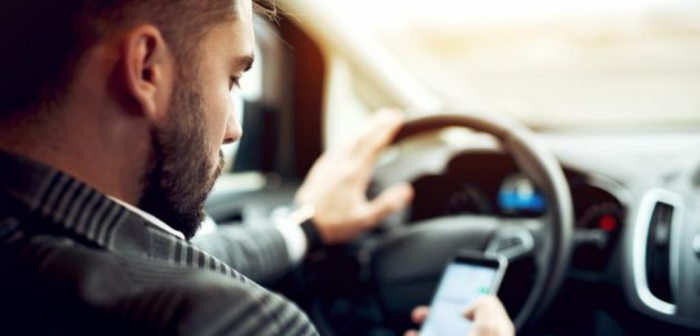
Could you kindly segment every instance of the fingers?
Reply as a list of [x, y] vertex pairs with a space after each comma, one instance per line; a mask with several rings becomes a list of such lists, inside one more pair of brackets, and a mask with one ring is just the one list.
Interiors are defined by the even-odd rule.
[[404, 123], [404, 118], [400, 111], [388, 109], [384, 109], [377, 112], [372, 119], [368, 128], [357, 141], [355, 147], [355, 152], [366, 165], [371, 167], [376, 159], [383, 149], [389, 145]]
[[505, 309], [499, 300], [493, 296], [487, 296], [481, 298], [464, 313], [465, 317], [475, 322], [470, 336], [492, 335], [501, 336], [511, 336], [515, 334], [515, 329]]
[[[419, 325], [423, 324], [425, 320], [427, 317], [429, 310], [429, 308], [425, 306], [419, 306], [414, 309], [411, 314], [411, 319], [414, 323]], [[406, 332], [405, 332], [404, 336], [419, 336], [419, 335], [418, 331], [414, 330], [410, 330]]]
[[411, 314], [411, 320], [416, 324], [423, 324], [423, 323], [427, 317], [429, 310], [429, 308], [425, 306], [419, 306], [414, 309]]
[[364, 217], [367, 219], [365, 227], [373, 226], [378, 223], [391, 214], [403, 208], [409, 204], [413, 198], [414, 194], [414, 191], [411, 185], [407, 183], [403, 183], [394, 186], [382, 192], [379, 196], [369, 203], [368, 208], [368, 214]]
[[502, 315], [506, 314], [505, 309], [498, 298], [494, 296], [490, 295], [479, 298], [471, 307], [470, 307], [465, 311], [464, 316], [471, 320], [474, 320], [478, 318], [477, 314], [486, 314], [493, 315], [493, 313]]

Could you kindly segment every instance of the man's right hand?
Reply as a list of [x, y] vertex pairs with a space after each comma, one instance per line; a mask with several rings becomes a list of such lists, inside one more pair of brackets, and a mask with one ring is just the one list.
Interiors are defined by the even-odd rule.
[[384, 218], [409, 204], [413, 197], [414, 191], [409, 183], [401, 183], [386, 190], [377, 197], [371, 200], [367, 198], [367, 190], [377, 160], [383, 150], [390, 145], [395, 136], [404, 124], [404, 118], [400, 112], [393, 110], [383, 110], [373, 116], [362, 132], [345, 145], [330, 150], [322, 155], [314, 165], [296, 195], [295, 200], [299, 206], [309, 206], [314, 209], [315, 214], [313, 218], [323, 243], [327, 245], [347, 243], [359, 235], [377, 226]]
[[[473, 321], [472, 331], [468, 336], [515, 336], [515, 328], [503, 306], [499, 299], [494, 296], [486, 296], [481, 298], [464, 313], [465, 317]], [[429, 308], [423, 306], [415, 308], [411, 317], [413, 322], [420, 325], [424, 322], [429, 312]], [[414, 330], [406, 331], [405, 336], [419, 336], [418, 332]]]

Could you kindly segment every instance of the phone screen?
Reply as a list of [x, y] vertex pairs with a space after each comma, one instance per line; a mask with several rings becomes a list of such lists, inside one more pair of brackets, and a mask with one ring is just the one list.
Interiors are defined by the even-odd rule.
[[467, 336], [473, 323], [464, 317], [464, 313], [479, 297], [496, 292], [499, 273], [498, 261], [494, 261], [492, 265], [482, 261], [478, 263], [468, 263], [458, 259], [452, 262], [447, 266], [430, 307], [430, 312], [420, 332], [420, 336], [431, 336], [435, 335], [448, 336]]

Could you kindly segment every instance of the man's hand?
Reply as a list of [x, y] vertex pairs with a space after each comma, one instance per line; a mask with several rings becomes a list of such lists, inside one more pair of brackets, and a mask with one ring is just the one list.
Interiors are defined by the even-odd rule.
[[[515, 336], [515, 328], [499, 299], [493, 296], [486, 296], [481, 298], [465, 312], [465, 317], [474, 322], [469, 336]], [[420, 325], [425, 321], [429, 311], [428, 307], [417, 307], [412, 313], [411, 317], [413, 322]], [[418, 332], [414, 330], [405, 332], [405, 336], [418, 336]]]
[[367, 199], [366, 194], [373, 168], [381, 151], [388, 146], [403, 124], [403, 117], [398, 111], [384, 110], [375, 115], [366, 129], [355, 139], [345, 146], [326, 152], [313, 166], [296, 196], [296, 204], [313, 206], [315, 210], [314, 221], [324, 244], [336, 244], [350, 241], [361, 233], [372, 228], [387, 216], [407, 205], [413, 197], [413, 190], [410, 184], [401, 184], [392, 187], [371, 201]]
[[[411, 319], [415, 324], [419, 325], [422, 325], [427, 317], [427, 316], [429, 312], [429, 308], [425, 306], [421, 306], [416, 308], [412, 311], [411, 318]], [[417, 336], [419, 335], [417, 331], [415, 330], [409, 330], [403, 335], [406, 336]]]
[[476, 336], [506, 336], [515, 335], [515, 328], [500, 300], [494, 296], [487, 296], [481, 298], [465, 312], [465, 317], [474, 322], [471, 335]]

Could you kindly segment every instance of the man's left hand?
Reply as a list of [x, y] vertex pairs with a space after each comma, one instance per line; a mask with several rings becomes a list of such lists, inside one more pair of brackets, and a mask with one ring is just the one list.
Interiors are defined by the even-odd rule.
[[366, 194], [373, 168], [382, 150], [389, 145], [405, 121], [399, 112], [391, 110], [383, 110], [373, 116], [368, 126], [362, 134], [346, 145], [329, 151], [320, 157], [312, 168], [296, 196], [296, 204], [313, 206], [315, 213], [313, 220], [316, 225], [323, 243], [329, 245], [347, 242], [378, 224], [386, 217], [407, 205], [413, 199], [413, 188], [406, 183], [393, 186], [372, 200], [368, 200]]

